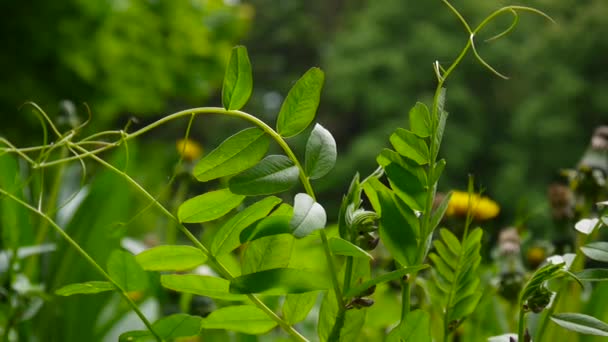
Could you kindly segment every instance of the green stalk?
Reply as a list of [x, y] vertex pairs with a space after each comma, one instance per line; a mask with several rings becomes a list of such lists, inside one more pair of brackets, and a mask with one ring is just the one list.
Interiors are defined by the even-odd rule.
[[[130, 184], [147, 198], [169, 218], [173, 220], [177, 224], [177, 228], [198, 248], [208, 257], [208, 261], [213, 264], [223, 277], [230, 281], [235, 278], [226, 267], [210, 253], [209, 249], [205, 246], [167, 209], [153, 196], [144, 189], [143, 187], [127, 174], [94, 154], [89, 156], [101, 164], [125, 179]], [[279, 317], [258, 298], [252, 294], [246, 295], [256, 306], [262, 310], [284, 330], [298, 341], [309, 341], [290, 325]], [[75, 144], [74, 147], [82, 151], [85, 149]]]
[[103, 268], [85, 251], [81, 248], [79, 244], [75, 241], [60, 227], [48, 216], [46, 214], [31, 206], [27, 203], [21, 200], [10, 193], [0, 188], [0, 193], [4, 195], [43, 218], [54, 229], [56, 233], [60, 235], [103, 277], [112, 284], [123, 298], [124, 298], [148, 329], [159, 342], [163, 340], [152, 328], [151, 324], [139, 309], [135, 303], [131, 300], [126, 291], [107, 274]]
[[526, 313], [523, 309], [521, 304], [520, 302], [519, 308], [519, 312], [518, 331], [518, 341], [524, 342], [525, 328], [525, 319]]

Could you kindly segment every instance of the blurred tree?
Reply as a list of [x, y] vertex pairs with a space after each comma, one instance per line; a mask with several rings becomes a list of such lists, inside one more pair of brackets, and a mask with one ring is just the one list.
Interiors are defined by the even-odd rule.
[[[250, 6], [228, 4], [222, 0], [164, 1], [132, 1], [128, 0], [96, 1], [70, 0], [61, 2], [48, 1], [20, 2], [4, 1], [1, 6], [0, 35], [4, 53], [0, 55], [3, 76], [0, 82], [0, 110], [4, 135], [14, 140], [25, 135], [15, 129], [25, 123], [37, 123], [36, 118], [17, 108], [27, 100], [34, 101], [53, 115], [60, 100], [66, 99], [78, 104], [87, 102], [94, 114], [95, 121], [104, 127], [120, 114], [146, 115], [166, 112], [171, 103], [201, 104], [218, 89], [223, 77], [223, 68], [231, 48], [247, 28], [253, 12]], [[18, 113], [23, 118], [13, 120]], [[37, 132], [32, 132], [30, 136], [37, 137]]]

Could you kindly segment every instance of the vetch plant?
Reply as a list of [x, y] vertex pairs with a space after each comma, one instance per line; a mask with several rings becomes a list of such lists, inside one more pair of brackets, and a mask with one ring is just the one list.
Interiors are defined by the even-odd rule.
[[[536, 9], [520, 6], [508, 6], [498, 9], [473, 28], [449, 2], [443, 1], [461, 22], [468, 35], [467, 43], [451, 65], [433, 64], [437, 85], [431, 106], [418, 102], [409, 112], [409, 129], [397, 128], [389, 138], [392, 148], [381, 151], [377, 158], [378, 169], [363, 179], [356, 173], [341, 204], [337, 220], [337, 233], [326, 226], [333, 216], [327, 213], [317, 197], [311, 181], [322, 178], [332, 170], [337, 160], [336, 143], [330, 131], [315, 123], [307, 139], [305, 151], [294, 151], [286, 139], [302, 134], [313, 125], [324, 81], [324, 73], [318, 68], [309, 69], [288, 92], [273, 126], [242, 110], [252, 93], [253, 81], [250, 61], [245, 46], [234, 47], [229, 60], [222, 89], [222, 107], [194, 108], [171, 114], [134, 132], [125, 130], [100, 132], [76, 141], [81, 126], [62, 133], [42, 110], [36, 106], [43, 122], [44, 144], [34, 147], [18, 148], [4, 139], [1, 154], [16, 153], [34, 172], [78, 160], [86, 172], [85, 160], [90, 159], [116, 174], [174, 224], [192, 245], [170, 244], [155, 246], [135, 255], [123, 250], [112, 251], [104, 268], [52, 218], [53, 206], [48, 211], [20, 196], [16, 189], [0, 188], [0, 194], [35, 215], [80, 254], [102, 279], [63, 285], [54, 294], [62, 296], [116, 291], [141, 320], [147, 329], [124, 332], [119, 341], [162, 341], [205, 334], [209, 330], [220, 329], [255, 335], [264, 334], [278, 327], [295, 340], [306, 341], [315, 338], [303, 334], [296, 325], [305, 320], [321, 295], [317, 326], [318, 339], [322, 341], [352, 341], [359, 337], [378, 288], [398, 284], [400, 291], [397, 316], [388, 318], [393, 325], [385, 333], [389, 341], [415, 341], [448, 340], [475, 310], [482, 296], [480, 268], [483, 233], [481, 228], [469, 229], [476, 211], [475, 204], [481, 201], [470, 185], [465, 228], [461, 237], [444, 227], [436, 233], [449, 206], [451, 193], [434, 207], [439, 180], [447, 162], [438, 156], [448, 116], [445, 104], [447, 79], [470, 50], [483, 66], [499, 76], [505, 77], [482, 59], [476, 48], [476, 36], [494, 19], [504, 14], [513, 15], [513, 25], [489, 40], [501, 38], [513, 30], [522, 11], [547, 16]], [[182, 158], [192, 162], [200, 157], [202, 151], [188, 141], [193, 119], [207, 113], [244, 120], [252, 126], [227, 138], [199, 160], [192, 170], [192, 176], [212, 189], [183, 201], [174, 213], [126, 172], [100, 157], [101, 153], [120, 146], [128, 150], [128, 142], [175, 119], [189, 118], [184, 139], [177, 144]], [[163, 288], [188, 296], [203, 296], [217, 301], [218, 307], [205, 317], [186, 313], [175, 313], [151, 322], [140, 309], [133, 294], [150, 288], [151, 272]], [[520, 296], [519, 340], [524, 340], [527, 311], [541, 312], [548, 307], [552, 294], [545, 286], [546, 281], [568, 275], [580, 281], [605, 280], [607, 272], [587, 270], [573, 275], [561, 262], [540, 268], [529, 280]], [[556, 314], [550, 318], [560, 325], [583, 333], [603, 331], [604, 325], [578, 314]], [[324, 265], [314, 268], [298, 267], [294, 254], [303, 241], [316, 241], [322, 251]], [[210, 243], [205, 244], [189, 230], [189, 225], [206, 225], [219, 222]], [[378, 248], [389, 252], [391, 261], [390, 270], [382, 271], [374, 265]], [[432, 284], [424, 289], [431, 293], [429, 301], [413, 293], [423, 276]], [[582, 249], [586, 255], [602, 255], [606, 246], [589, 244]], [[12, 262], [16, 263], [19, 243], [7, 233], [6, 242], [12, 249]], [[443, 329], [431, 332], [433, 310], [439, 311]], [[288, 201], [283, 200], [299, 183], [304, 190]], [[208, 265], [215, 274], [189, 272], [202, 265]], [[234, 254], [240, 254], [240, 263], [228, 264], [223, 260]], [[279, 146], [281, 153], [268, 155], [271, 144]], [[3, 330], [6, 338], [13, 327], [10, 320]], [[56, 140], [50, 144], [47, 131], [49, 127]], [[492, 216], [498, 209], [491, 207]]]

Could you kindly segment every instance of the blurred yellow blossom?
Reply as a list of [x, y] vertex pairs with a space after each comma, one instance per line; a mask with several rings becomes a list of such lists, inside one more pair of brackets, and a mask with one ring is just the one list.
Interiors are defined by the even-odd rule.
[[446, 213], [446, 216], [466, 216], [469, 205], [469, 200], [471, 200], [471, 208], [474, 219], [479, 220], [487, 220], [495, 217], [500, 213], [500, 208], [498, 204], [492, 200], [486, 197], [482, 197], [477, 194], [469, 194], [468, 192], [458, 191], [453, 191], [450, 199]]
[[198, 143], [190, 139], [179, 139], [176, 143], [177, 152], [186, 160], [191, 161], [199, 159], [203, 155], [203, 150], [202, 146]]

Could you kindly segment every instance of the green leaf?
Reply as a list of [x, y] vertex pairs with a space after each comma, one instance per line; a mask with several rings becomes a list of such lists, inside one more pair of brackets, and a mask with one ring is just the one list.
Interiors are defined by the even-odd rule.
[[401, 265], [406, 266], [414, 264], [418, 254], [417, 230], [420, 229], [416, 225], [418, 221], [413, 212], [406, 208], [401, 209], [397, 204], [398, 199], [393, 196], [389, 191], [377, 191], [378, 199], [382, 208], [381, 213], [379, 232], [380, 238], [391, 254]]
[[608, 242], [598, 241], [600, 242], [593, 242], [581, 247], [580, 248], [583, 253], [584, 254], [591, 259], [598, 261], [604, 262], [608, 262]]
[[277, 324], [275, 321], [268, 317], [266, 313], [257, 307], [249, 305], [242, 305], [238, 306], [228, 306], [214, 311], [208, 316], [202, 320], [201, 327], [204, 329], [225, 329], [250, 334], [262, 334], [267, 332], [274, 328]]
[[390, 142], [399, 154], [415, 162], [420, 165], [428, 164], [430, 156], [428, 147], [424, 140], [420, 138], [413, 133], [399, 127], [390, 137]]
[[431, 123], [431, 119], [429, 111], [427, 106], [423, 103], [417, 102], [415, 106], [409, 111], [410, 128], [413, 133], [422, 138], [430, 137], [432, 132]]
[[55, 291], [55, 295], [65, 296], [69, 296], [77, 294], [93, 294], [102, 292], [111, 291], [116, 289], [113, 284], [107, 281], [88, 281], [90, 282], [77, 283], [66, 285]]
[[143, 330], [139, 331], [130, 331], [123, 333], [119, 336], [119, 342], [156, 342], [157, 340], [149, 331], [145, 330], [146, 331]]
[[215, 149], [201, 159], [193, 169], [193, 174], [199, 181], [204, 182], [218, 178], [231, 175], [236, 174], [252, 167], [262, 159], [268, 150], [270, 139], [261, 129], [255, 127], [243, 130], [235, 134], [228, 138]]
[[186, 314], [180, 313], [161, 318], [152, 325], [153, 330], [164, 340], [172, 340], [181, 337], [189, 337], [199, 335], [202, 318], [198, 316], [194, 316]]
[[415, 266], [402, 268], [385, 274], [381, 276], [368, 280], [349, 289], [345, 294], [346, 297], [355, 297], [359, 295], [371, 287], [375, 285], [387, 282], [398, 279], [408, 274], [412, 274], [417, 272], [428, 267], [428, 265], [421, 265]]
[[290, 222], [290, 226], [293, 234], [296, 238], [303, 238], [316, 230], [325, 228], [327, 217], [324, 208], [319, 204], [310, 196], [304, 193], [299, 193], [295, 195], [294, 204], [294, 213]]
[[192, 269], [205, 263], [208, 257], [200, 250], [191, 246], [179, 245], [165, 245], [151, 248], [137, 255], [136, 259], [143, 269], [149, 271], [182, 271]]
[[608, 325], [594, 317], [577, 313], [562, 313], [558, 314], [551, 315], [551, 320], [562, 327], [569, 330], [584, 334], [602, 336], [608, 336]]
[[235, 194], [227, 189], [218, 190], [209, 192], [190, 199], [181, 204], [178, 210], [178, 217], [180, 222], [191, 223], [200, 223], [215, 220], [225, 215], [238, 206], [239, 206], [246, 196]]
[[297, 135], [307, 127], [314, 119], [319, 104], [321, 91], [324, 80], [324, 73], [318, 68], [311, 68], [301, 77], [291, 89], [283, 103], [277, 121], [277, 132], [284, 137], [289, 137]]
[[243, 254], [243, 263], [242, 268], [243, 274], [252, 273], [270, 269], [284, 267], [288, 266], [291, 256], [293, 248], [294, 238], [291, 234], [282, 234], [263, 237], [249, 243]]
[[368, 258], [373, 261], [373, 257], [369, 253], [357, 246], [346, 240], [337, 237], [333, 237], [329, 239], [329, 247], [332, 254], [336, 255], [340, 255], [356, 257]]
[[282, 215], [274, 215], [261, 220], [257, 225], [253, 225], [242, 231], [239, 238], [241, 243], [244, 243], [272, 235], [287, 234], [291, 234], [291, 228], [289, 223], [292, 216]]
[[480, 250], [483, 231], [478, 228], [471, 232], [461, 244], [453, 234], [444, 228], [440, 230], [441, 240], [433, 241], [437, 253], [432, 253], [428, 256], [433, 262], [433, 275], [438, 292], [443, 293], [440, 299], [440, 304], [445, 314], [445, 318], [448, 322], [461, 321], [473, 312], [479, 301], [483, 292], [479, 290], [480, 280], [477, 270], [481, 261]]
[[107, 267], [108, 273], [115, 282], [124, 290], [128, 292], [142, 290], [148, 287], [148, 278], [147, 274], [137, 262], [135, 256], [128, 252], [120, 250], [115, 250], [110, 255], [107, 262]]
[[439, 151], [445, 129], [446, 124], [448, 116], [448, 112], [445, 111], [444, 106], [446, 93], [446, 89], [442, 88], [440, 92], [438, 104], [438, 111], [437, 113], [438, 117], [436, 118], [437, 122], [437, 128], [435, 136], [435, 143], [437, 147], [435, 150], [435, 155], [432, 157], [435, 159]]
[[433, 213], [431, 218], [430, 229], [431, 232], [435, 230], [443, 218], [448, 207], [448, 205], [452, 195], [452, 192], [449, 192], [448, 194], [444, 196], [436, 210]]
[[239, 237], [242, 231], [268, 215], [272, 209], [278, 205], [281, 201], [278, 197], [270, 196], [253, 204], [235, 215], [220, 228], [215, 235], [211, 247], [211, 253], [215, 256], [219, 256], [230, 252], [240, 245]]
[[440, 159], [436, 164], [433, 174], [429, 176], [430, 183], [429, 181], [430, 186], [435, 185], [438, 181], [444, 169], [445, 169], [446, 163], [445, 159]]
[[381, 152], [376, 159], [380, 166], [386, 167], [391, 164], [395, 164], [406, 170], [413, 175], [415, 175], [418, 180], [418, 183], [425, 185], [427, 184], [427, 177], [425, 169], [421, 166], [417, 164], [409, 159], [403, 157], [398, 153], [392, 150], [385, 148]]
[[222, 91], [222, 102], [225, 109], [230, 110], [237, 110], [243, 107], [247, 102], [252, 92], [252, 73], [250, 61], [245, 46], [237, 46], [233, 48], [225, 74]]
[[[334, 327], [337, 323], [338, 305], [334, 291], [327, 291], [325, 294], [320, 306], [318, 326], [317, 330], [318, 330], [319, 341], [330, 341], [329, 337]], [[365, 324], [365, 320], [367, 309], [363, 308], [358, 310], [347, 310], [343, 317], [342, 326], [339, 332], [339, 338], [332, 341], [347, 342], [359, 340], [361, 330]]]
[[305, 292], [307, 293], [293, 294], [287, 294], [282, 308], [284, 320], [291, 325], [305, 320], [308, 314], [315, 304], [319, 293], [317, 292]]
[[325, 290], [329, 288], [329, 284], [325, 277], [321, 274], [302, 269], [282, 268], [275, 268], [244, 275], [235, 278], [231, 281], [230, 290], [233, 293], [245, 294], [262, 293], [270, 295], [281, 295], [291, 293], [301, 293], [320, 290]]
[[408, 313], [402, 322], [390, 332], [386, 342], [431, 342], [430, 315], [425, 311], [418, 309]]
[[597, 268], [595, 269], [585, 269], [581, 271], [574, 274], [580, 281], [597, 282], [608, 281], [608, 269], [601, 269]]
[[229, 289], [230, 283], [228, 280], [221, 278], [210, 276], [196, 275], [192, 274], [180, 275], [170, 274], [170, 275], [161, 275], [161, 285], [166, 288], [179, 292], [186, 293], [213, 298], [215, 299], [235, 301], [240, 300], [245, 300], [246, 296], [230, 293]]
[[310, 135], [306, 145], [305, 160], [305, 169], [306, 173], [310, 179], [317, 179], [323, 177], [332, 170], [335, 165], [337, 154], [336, 142], [330, 132], [319, 124], [316, 124]]
[[230, 179], [229, 184], [230, 190], [235, 193], [249, 196], [260, 195], [267, 195], [285, 191], [291, 188], [298, 182], [299, 170], [289, 158], [281, 155], [269, 155], [252, 168]]
[[411, 209], [423, 212], [424, 211], [427, 194], [425, 187], [414, 174], [394, 163], [392, 163], [385, 167], [385, 171], [388, 177], [391, 187], [395, 193]]

